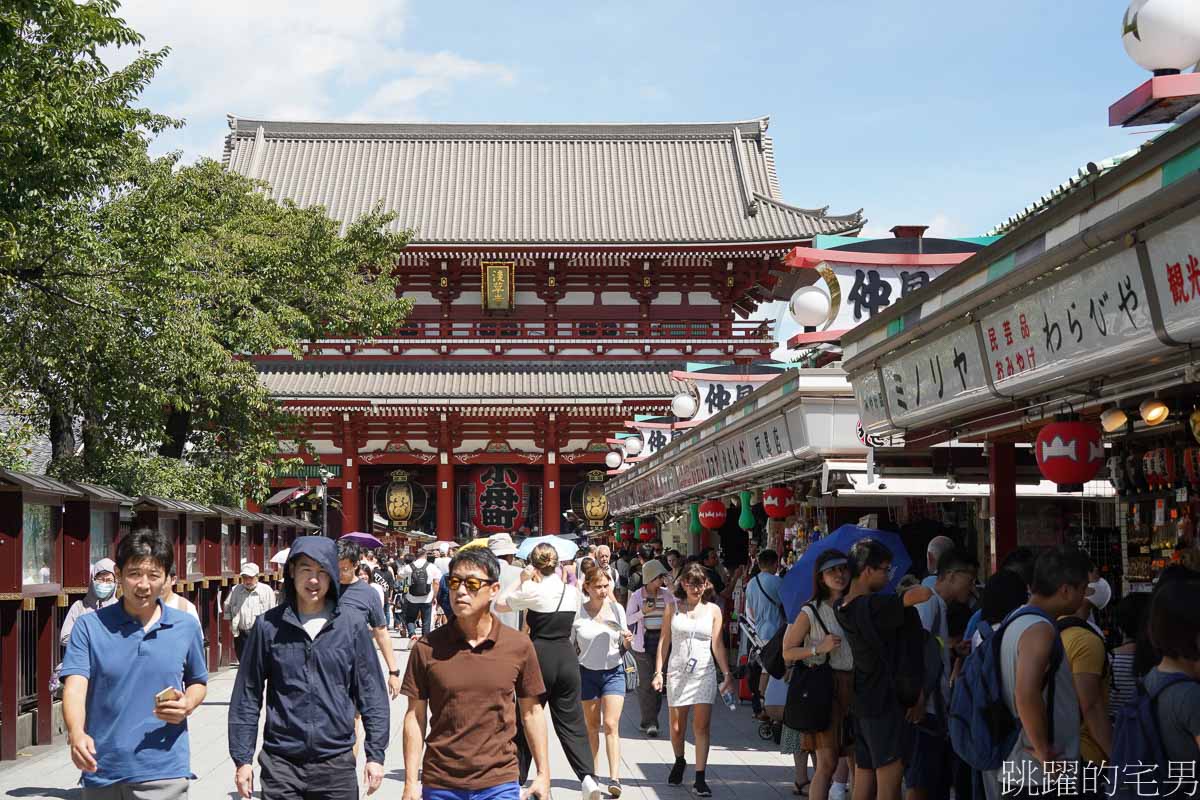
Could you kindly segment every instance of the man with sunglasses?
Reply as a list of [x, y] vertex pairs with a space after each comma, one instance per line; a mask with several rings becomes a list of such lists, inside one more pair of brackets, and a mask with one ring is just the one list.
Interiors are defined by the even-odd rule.
[[[462, 550], [450, 563], [446, 580], [454, 613], [453, 621], [415, 642], [401, 690], [409, 702], [403, 723], [405, 782], [403, 800], [519, 800], [530, 796], [551, 800], [547, 731], [539, 696], [546, 692], [534, 648], [527, 635], [503, 624], [490, 609], [499, 589], [500, 567], [496, 557], [485, 548]], [[520, 790], [517, 748], [512, 735], [516, 730], [518, 706], [538, 774], [527, 793]]]

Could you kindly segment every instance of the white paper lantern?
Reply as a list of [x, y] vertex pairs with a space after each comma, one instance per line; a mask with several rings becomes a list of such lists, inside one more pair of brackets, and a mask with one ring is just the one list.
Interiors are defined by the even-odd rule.
[[1194, 0], [1133, 0], [1125, 13], [1122, 28], [1122, 42], [1129, 57], [1146, 70], [1182, 70], [1200, 62], [1200, 5]]
[[673, 415], [680, 419], [690, 419], [697, 413], [699, 406], [697, 398], [689, 392], [684, 392], [675, 396], [671, 403], [671, 410]]
[[792, 317], [799, 325], [807, 327], [817, 327], [827, 322], [831, 309], [831, 299], [824, 289], [815, 285], [798, 288], [793, 294], [789, 303], [789, 312]]
[[610, 469], [618, 469], [622, 464], [624, 459], [620, 453], [616, 451], [611, 451], [605, 455], [605, 464]]
[[624, 439], [622, 443], [627, 454], [631, 456], [636, 456], [640, 454], [643, 448], [643, 441], [640, 436], [629, 436]]

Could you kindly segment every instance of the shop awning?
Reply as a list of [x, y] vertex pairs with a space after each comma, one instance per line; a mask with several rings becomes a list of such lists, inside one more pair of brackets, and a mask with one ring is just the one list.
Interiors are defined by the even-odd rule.
[[262, 504], [264, 508], [285, 504], [301, 497], [309, 491], [309, 487], [287, 487], [276, 492]]

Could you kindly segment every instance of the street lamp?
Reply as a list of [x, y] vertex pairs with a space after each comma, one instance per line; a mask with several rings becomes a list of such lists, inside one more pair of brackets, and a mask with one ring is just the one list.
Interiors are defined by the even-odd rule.
[[333, 474], [321, 466], [319, 475], [321, 486], [322, 510], [322, 520], [321, 529], [324, 536], [328, 537], [328, 483]]

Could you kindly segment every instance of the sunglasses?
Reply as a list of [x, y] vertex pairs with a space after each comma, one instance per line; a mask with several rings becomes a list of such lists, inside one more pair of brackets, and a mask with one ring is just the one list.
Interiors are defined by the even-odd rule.
[[465, 585], [469, 592], [473, 594], [478, 592], [483, 587], [491, 584], [498, 583], [498, 581], [484, 580], [474, 577], [462, 578], [455, 576], [448, 578], [448, 586], [451, 591], [457, 591], [461, 586]]

